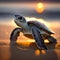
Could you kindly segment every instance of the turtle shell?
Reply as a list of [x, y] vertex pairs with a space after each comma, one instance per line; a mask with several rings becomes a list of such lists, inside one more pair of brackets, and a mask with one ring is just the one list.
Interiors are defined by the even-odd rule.
[[54, 32], [48, 28], [45, 24], [37, 21], [28, 21], [28, 23], [27, 21], [28, 25], [34, 25], [40, 29], [50, 34], [54, 34]]

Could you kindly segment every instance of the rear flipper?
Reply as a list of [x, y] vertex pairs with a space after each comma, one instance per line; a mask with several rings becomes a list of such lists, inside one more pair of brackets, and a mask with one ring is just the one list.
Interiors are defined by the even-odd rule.
[[22, 28], [15, 28], [12, 32], [10, 36], [10, 41], [13, 42], [11, 41], [16, 42], [17, 39], [20, 33], [21, 29]]
[[48, 38], [46, 38], [50, 41], [48, 42], [53, 44], [54, 42], [56, 45], [57, 41], [53, 36], [48, 36]]
[[42, 37], [38, 28], [34, 26], [32, 28], [32, 34], [36, 42], [37, 46], [39, 49], [43, 49], [47, 50], [47, 48], [45, 44], [44, 45], [44, 41]]

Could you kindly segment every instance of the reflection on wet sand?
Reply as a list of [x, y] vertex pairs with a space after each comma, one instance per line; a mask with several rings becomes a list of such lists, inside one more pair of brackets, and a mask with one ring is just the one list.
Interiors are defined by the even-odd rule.
[[[0, 60], [54, 60], [52, 59], [57, 60], [59, 60], [60, 58], [59, 59], [60, 51], [59, 52], [60, 48], [59, 49], [54, 46], [57, 44], [46, 44], [48, 48], [48, 50], [39, 50], [36, 45], [35, 42], [33, 42], [28, 46], [23, 44], [25, 43], [22, 43], [22, 45], [20, 41], [20, 43], [17, 43], [9, 42], [9, 45], [7, 41], [6, 43], [4, 42], [0, 42]], [[6, 41], [5, 39], [4, 41]]]
[[[19, 59], [24, 60], [24, 59], [27, 60], [41, 60], [39, 59], [44, 60], [54, 60], [52, 59], [57, 60], [58, 60], [57, 54], [56, 54], [55, 50], [52, 50], [56, 47], [55, 46], [54, 44], [52, 49], [51, 45], [50, 47], [48, 45], [49, 49], [51, 47], [51, 49], [46, 51], [44, 50], [39, 50], [36, 45], [35, 43], [31, 43], [29, 47], [23, 46], [22, 48], [22, 45], [15, 43], [10, 43], [10, 47], [11, 55], [11, 60], [21, 60]], [[53, 57], [53, 55], [54, 55], [54, 56]]]
[[1, 45], [3, 46], [0, 46], [0, 60], [10, 60], [10, 54], [11, 56], [10, 52], [10, 48], [9, 47], [4, 45], [5, 46]]

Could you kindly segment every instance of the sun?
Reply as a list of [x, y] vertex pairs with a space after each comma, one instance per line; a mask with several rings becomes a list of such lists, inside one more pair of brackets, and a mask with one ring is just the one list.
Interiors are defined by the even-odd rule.
[[37, 2], [36, 8], [36, 12], [39, 13], [43, 13], [44, 11], [44, 4], [40, 2], [38, 4]]

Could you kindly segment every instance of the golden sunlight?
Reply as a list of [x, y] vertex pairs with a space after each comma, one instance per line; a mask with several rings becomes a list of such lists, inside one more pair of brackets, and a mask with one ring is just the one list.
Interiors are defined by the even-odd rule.
[[[29, 40], [17, 40], [17, 44], [20, 45], [24, 46], [29, 47], [31, 43], [35, 43], [35, 40], [31, 40], [27, 39]], [[25, 37], [25, 39], [26, 39], [26, 38]]]
[[44, 43], [48, 43], [50, 42], [46, 39], [45, 41], [44, 39]]
[[44, 4], [40, 2], [36, 5], [36, 12], [39, 13], [43, 13], [44, 11]]

